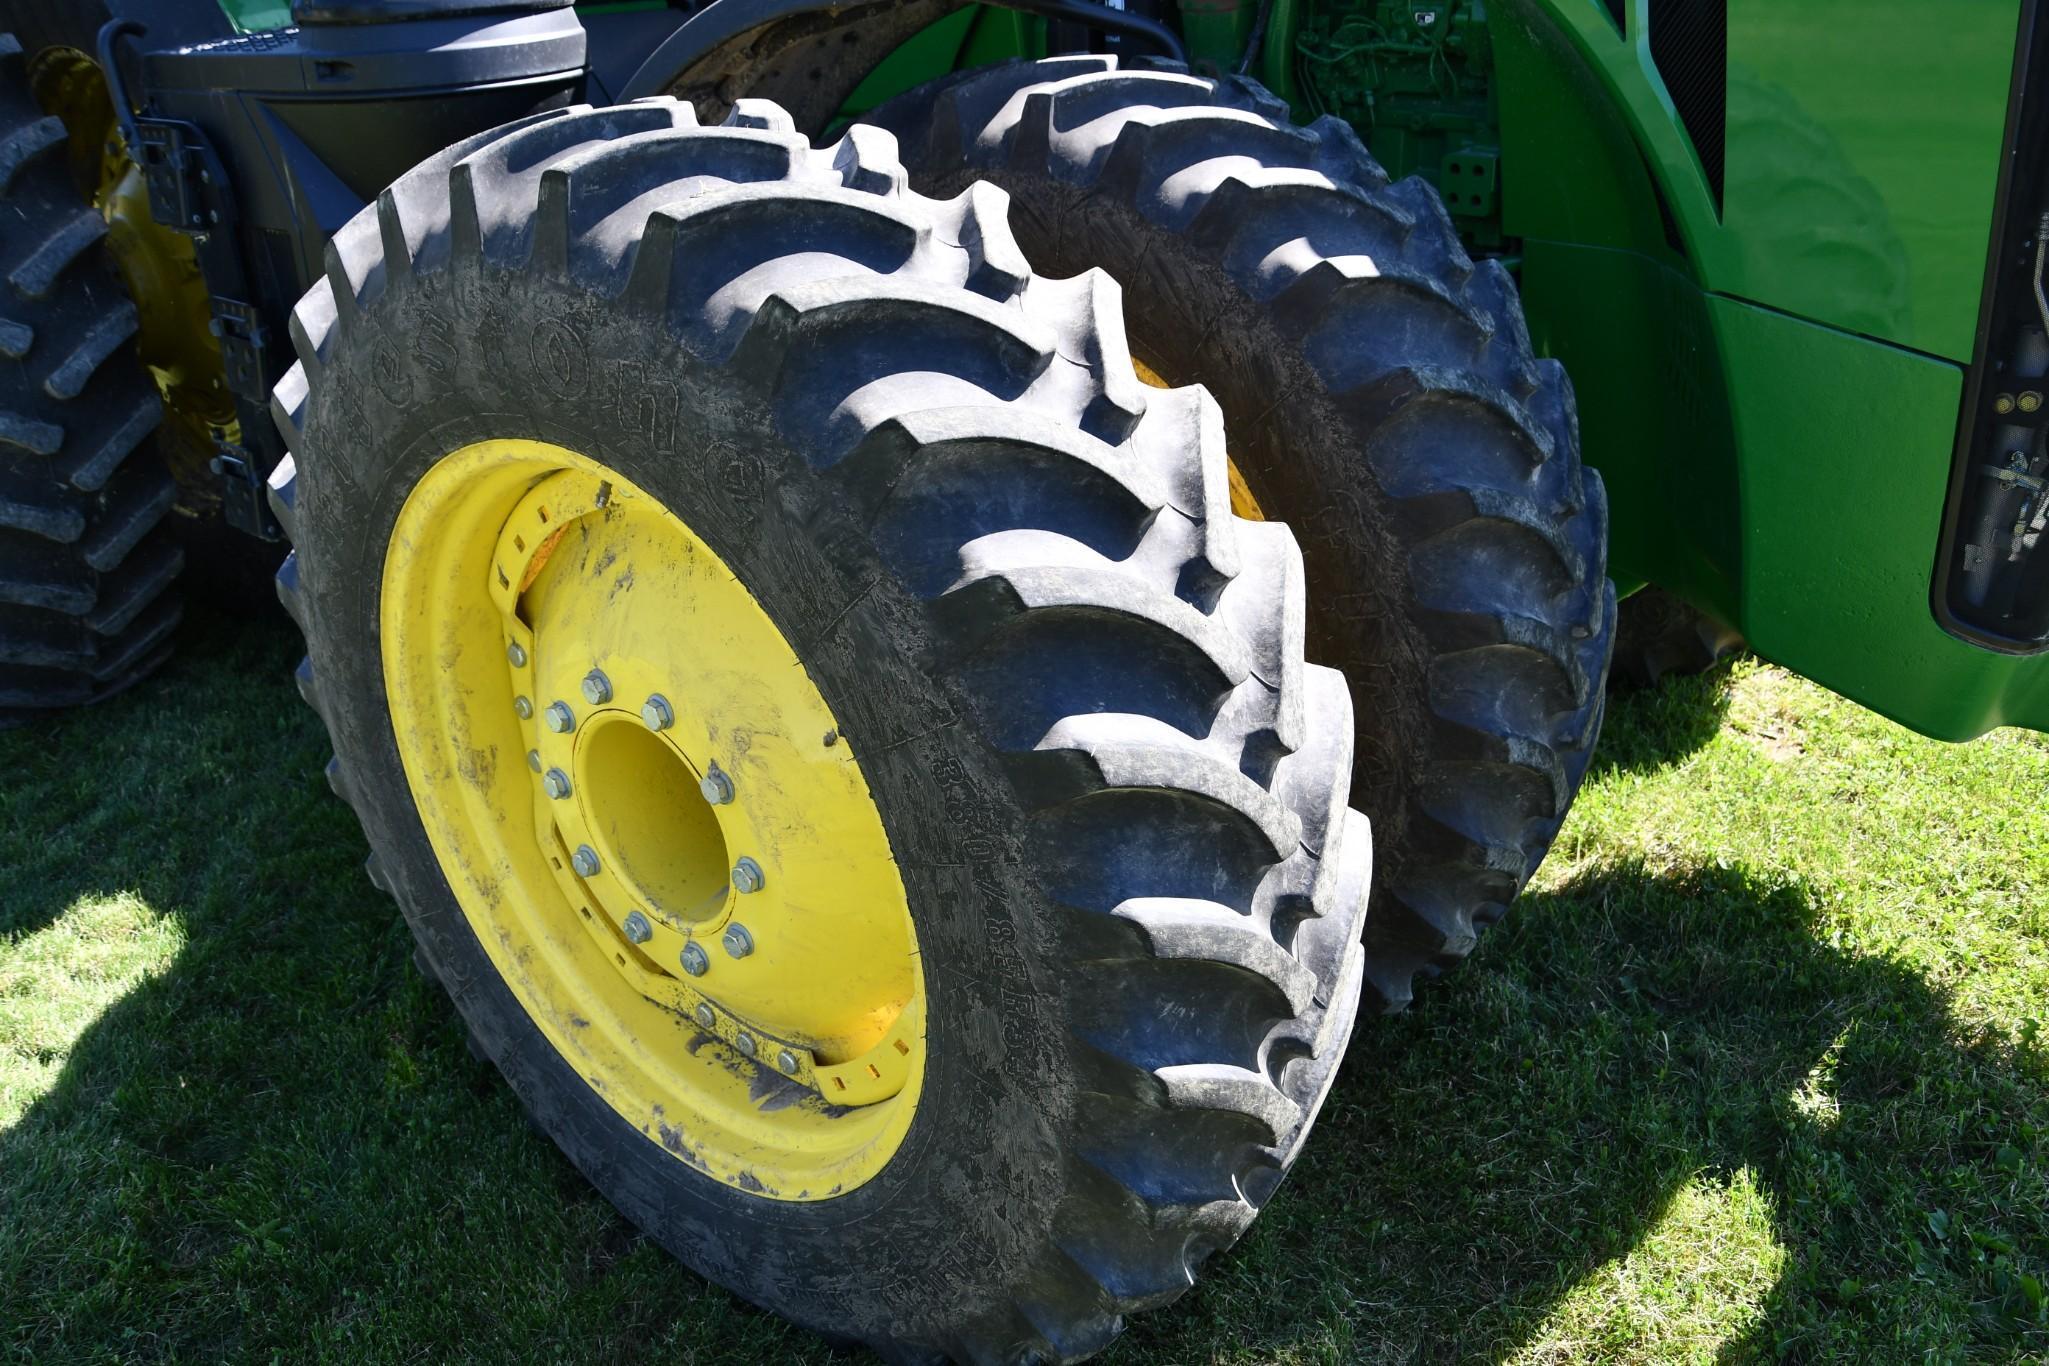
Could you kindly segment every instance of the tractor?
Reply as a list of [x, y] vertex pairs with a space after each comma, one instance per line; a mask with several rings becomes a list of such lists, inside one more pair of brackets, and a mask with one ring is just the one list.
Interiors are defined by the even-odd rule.
[[1926, 734], [1962, 741], [2000, 724], [2049, 729], [2049, 297], [2049, 30], [2036, 0], [1854, 7], [1841, 0], [626, 0], [0, 0], [0, 721], [24, 725], [143, 680], [173, 647], [182, 593], [267, 577], [306, 639], [296, 685], [333, 740], [328, 780], [363, 825], [371, 884], [398, 901], [426, 972], [540, 1128], [626, 1217], [706, 1278], [809, 1329], [900, 1362], [1080, 1360], [1240, 1238], [1298, 1158], [1360, 1016], [1399, 1010], [1509, 908], [1560, 829], [1597, 741], [1609, 677], [1705, 668], [1737, 642]]

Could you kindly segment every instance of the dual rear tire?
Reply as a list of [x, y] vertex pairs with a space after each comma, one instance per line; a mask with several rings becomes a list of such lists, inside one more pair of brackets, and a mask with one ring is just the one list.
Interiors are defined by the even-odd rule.
[[1513, 282], [1500, 261], [1469, 259], [1435, 190], [1417, 178], [1392, 184], [1346, 123], [1330, 115], [1296, 128], [1281, 103], [1254, 84], [1083, 55], [965, 72], [910, 93], [870, 117], [898, 133], [915, 185], [942, 196], [981, 178], [1010, 192], [1017, 241], [1036, 267], [1056, 276], [1098, 267], [1123, 282], [1131, 349], [1167, 381], [1203, 384], [1221, 406], [1233, 462], [1253, 503], [1294, 527], [1308, 571], [1307, 654], [1348, 677], [1355, 721], [1353, 798], [1375, 829], [1379, 867], [1364, 936], [1371, 1008], [1397, 1011], [1409, 1001], [1414, 979], [1457, 965], [1535, 873], [1577, 791], [1598, 735], [1617, 611], [1606, 573], [1607, 506], [1599, 475], [1583, 466], [1570, 386], [1558, 362], [1534, 356]]
[[[941, 201], [910, 192], [891, 137], [867, 127], [814, 151], [775, 109], [744, 100], [724, 128], [699, 128], [686, 105], [664, 101], [551, 114], [462, 144], [410, 173], [333, 239], [326, 277], [294, 315], [299, 361], [276, 395], [293, 457], [273, 485], [295, 547], [279, 586], [309, 645], [300, 683], [335, 740], [334, 784], [361, 817], [375, 862], [476, 1041], [563, 1150], [632, 1219], [700, 1272], [801, 1323], [902, 1360], [1069, 1360], [1100, 1348], [1130, 1313], [1179, 1295], [1203, 1259], [1240, 1236], [1301, 1149], [1349, 1036], [1365, 979], [1358, 933], [1371, 866], [1368, 824], [1347, 806], [1353, 728], [1343, 679], [1304, 661], [1305, 575], [1289, 531], [1232, 516], [1220, 414], [1202, 391], [1142, 386], [1122, 340], [1118, 285], [1097, 271], [1060, 281], [1035, 275], [1010, 237], [1003, 194], [982, 185]], [[917, 1083], [888, 1153], [805, 1180], [768, 1176], [768, 1153], [863, 1114], [782, 1075], [763, 1038], [830, 1065], [834, 1044], [721, 996], [723, 982], [815, 932], [834, 940], [850, 975], [883, 941], [833, 932], [852, 912], [824, 897], [793, 909], [786, 938], [710, 947], [708, 969], [638, 953], [700, 923], [658, 895], [608, 902], [610, 852], [552, 845], [561, 807], [540, 754], [566, 740], [547, 693], [521, 694], [501, 625], [531, 671], [578, 617], [632, 635], [637, 621], [694, 633], [670, 687], [675, 715], [718, 714], [691, 765], [726, 764], [736, 796], [707, 788], [721, 820], [821, 763], [856, 762], [904, 892], [919, 957]], [[660, 560], [582, 554], [640, 499], [680, 526], [742, 586], [836, 721], [799, 759], [751, 764], [782, 741], [758, 687], [729, 683], [704, 600], [638, 596]], [[451, 492], [425, 521], [408, 514], [457, 460], [550, 449], [605, 488], [557, 517], [543, 566], [453, 559], [435, 667], [492, 683], [435, 712], [401, 678], [436, 595], [406, 596], [417, 563], [475, 524], [491, 536], [548, 468], [516, 466], [489, 503]], [[594, 933], [656, 990], [714, 1007], [607, 1051], [596, 1014], [551, 1016], [548, 965]], [[709, 1119], [639, 1102], [625, 1068], [701, 1057], [746, 1084], [757, 1141], [723, 1148]], [[796, 815], [762, 825], [757, 870], [715, 893], [727, 909], [809, 875]], [[521, 842], [574, 868], [518, 883]], [[579, 752], [563, 771], [569, 786], [603, 781]], [[533, 917], [498, 915], [538, 880]]]
[[[1084, 59], [979, 72], [931, 87], [816, 150], [773, 107], [742, 99], [718, 129], [671, 100], [549, 114], [469, 140], [412, 171], [341, 232], [292, 326], [299, 359], [275, 398], [291, 449], [273, 500], [296, 545], [279, 587], [309, 646], [299, 682], [335, 741], [331, 780], [364, 822], [376, 883], [398, 897], [434, 976], [543, 1128], [626, 1214], [697, 1270], [793, 1320], [903, 1361], [1076, 1360], [1107, 1343], [1128, 1313], [1169, 1301], [1246, 1228], [1302, 1150], [1361, 1006], [1398, 1008], [1416, 975], [1456, 961], [1527, 880], [1562, 820], [1596, 735], [1614, 616], [1600, 482], [1580, 466], [1569, 393], [1555, 364], [1534, 360], [1504, 271], [1466, 258], [1427, 187], [1389, 184], [1341, 124], [1294, 130], [1256, 90]], [[823, 896], [767, 914], [763, 895], [880, 851], [903, 901], [907, 939]], [[801, 803], [741, 825], [833, 764], [878, 834], [819, 841]], [[809, 995], [885, 978], [911, 942], [910, 988], [875, 989], [861, 1043], [804, 1022]], [[643, 722], [687, 781], [592, 756]], [[835, 1100], [870, 1037], [902, 1044], [904, 1075]], [[795, 671], [829, 725], [816, 741], [764, 701]], [[615, 870], [654, 860], [706, 895], [673, 896]], [[612, 959], [630, 988], [585, 1011], [565, 982], [603, 980]], [[703, 834], [705, 880], [666, 856], [683, 828]], [[768, 629], [735, 635], [715, 622], [754, 612]], [[1371, 838], [1384, 849], [1370, 917]], [[725, 986], [765, 967], [768, 991]]]

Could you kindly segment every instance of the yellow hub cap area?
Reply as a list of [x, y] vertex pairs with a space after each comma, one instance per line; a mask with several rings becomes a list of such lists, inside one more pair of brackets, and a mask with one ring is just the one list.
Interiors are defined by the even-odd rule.
[[395, 735], [415, 801], [444, 873], [486, 954], [539, 1029], [612, 1108], [680, 1159], [739, 1189], [785, 1200], [827, 1199], [872, 1178], [897, 1150], [918, 1101], [924, 1048], [923, 981], [907, 899], [881, 820], [852, 748], [795, 652], [747, 588], [681, 519], [617, 474], [560, 446], [506, 439], [467, 446], [439, 460], [408, 497], [386, 556], [380, 610], [384, 673]]

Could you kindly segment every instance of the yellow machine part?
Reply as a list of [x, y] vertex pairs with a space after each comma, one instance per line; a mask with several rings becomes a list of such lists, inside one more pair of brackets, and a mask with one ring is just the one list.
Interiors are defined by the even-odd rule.
[[182, 488], [211, 493], [211, 483], [199, 477], [214, 452], [216, 431], [234, 443], [241, 439], [233, 396], [227, 386], [219, 344], [211, 331], [212, 303], [189, 235], [156, 223], [150, 215], [146, 183], [116, 127], [107, 83], [94, 58], [73, 48], [54, 47], [35, 54], [30, 84], [40, 105], [66, 124], [74, 178], [109, 225], [106, 242], [138, 311], [136, 350], [161, 393], [169, 426], [178, 438], [170, 453]]

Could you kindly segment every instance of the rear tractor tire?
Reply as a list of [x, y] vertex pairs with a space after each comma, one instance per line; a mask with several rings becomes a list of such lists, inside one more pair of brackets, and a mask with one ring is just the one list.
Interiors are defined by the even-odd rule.
[[1413, 979], [1459, 963], [1535, 872], [1575, 795], [1598, 735], [1614, 620], [1614, 592], [1606, 580], [1606, 500], [1597, 474], [1582, 467], [1571, 392], [1559, 364], [1534, 358], [1513, 283], [1500, 262], [1469, 260], [1434, 189], [1418, 178], [1392, 184], [1345, 123], [1331, 116], [1294, 128], [1281, 101], [1246, 80], [1204, 80], [1167, 66], [1121, 69], [1114, 57], [1083, 56], [976, 69], [913, 91], [868, 116], [897, 133], [916, 188], [942, 197], [981, 177], [1007, 190], [1025, 258], [1052, 275], [1099, 267], [1124, 284], [1130, 347], [1148, 371], [1165, 382], [1204, 384], [1224, 411], [1239, 510], [1288, 520], [1303, 547], [1308, 577], [1308, 654], [1350, 679], [1357, 730], [1353, 798], [1374, 824], [1378, 871], [1365, 931], [1369, 1001], [1383, 1011], [1408, 1003]]
[[1011, 240], [1002, 192], [978, 185], [942, 202], [907, 191], [893, 138], [867, 127], [814, 151], [776, 107], [745, 99], [714, 129], [674, 100], [550, 113], [463, 143], [412, 171], [338, 234], [292, 325], [299, 358], [274, 397], [293, 456], [274, 477], [274, 503], [295, 544], [278, 584], [309, 646], [299, 682], [334, 740], [330, 779], [364, 824], [376, 883], [398, 899], [433, 976], [545, 1132], [627, 1216], [698, 1271], [790, 1319], [901, 1361], [1072, 1361], [1103, 1346], [1131, 1313], [1175, 1298], [1205, 1257], [1238, 1239], [1296, 1158], [1333, 1076], [1360, 1002], [1369, 827], [1347, 804], [1353, 722], [1342, 676], [1304, 663], [1302, 562], [1287, 528], [1232, 516], [1218, 408], [1199, 388], [1147, 389], [1132, 370], [1109, 277], [1039, 278]]
[[184, 558], [164, 520], [177, 496], [152, 438], [162, 417], [159, 395], [133, 354], [138, 313], [101, 246], [108, 225], [78, 191], [71, 175], [64, 124], [35, 105], [20, 44], [0, 33], [0, 663], [0, 727], [24, 724], [59, 709], [97, 701], [142, 680], [165, 660], [182, 608], [172, 588]]

